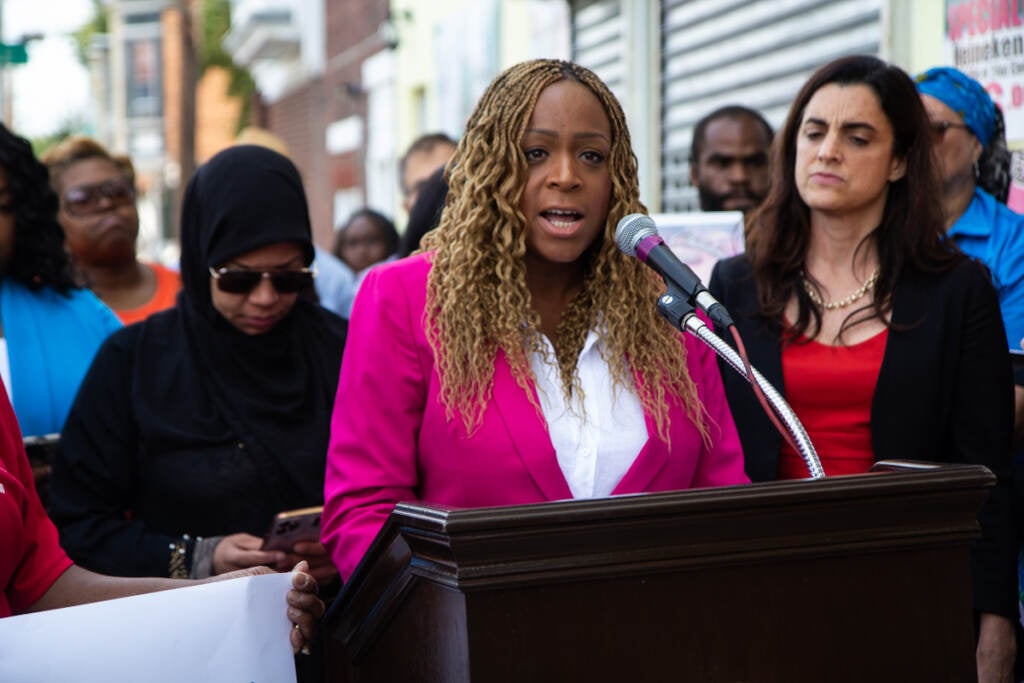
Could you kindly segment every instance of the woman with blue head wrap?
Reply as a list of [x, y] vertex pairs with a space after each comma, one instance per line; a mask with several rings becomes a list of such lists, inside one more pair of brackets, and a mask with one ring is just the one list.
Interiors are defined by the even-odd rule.
[[947, 186], [956, 183], [954, 189], [964, 190], [969, 186], [972, 192], [975, 184], [1004, 203], [1008, 192], [1010, 155], [1006, 147], [1005, 128], [1001, 112], [984, 88], [974, 79], [951, 67], [936, 67], [918, 76], [918, 90], [934, 124], [935, 140], [944, 168], [944, 176]]
[[[981, 260], [990, 270], [997, 289], [1010, 348], [1019, 348], [1024, 332], [1024, 218], [1005, 206], [1010, 177], [1010, 155], [1006, 148], [1004, 123], [1000, 110], [980, 83], [954, 68], [937, 66], [917, 76], [917, 87], [932, 126], [934, 143], [943, 179], [943, 205], [946, 216], [947, 233], [964, 252]], [[1024, 429], [1024, 389], [1018, 387], [1018, 439]]]

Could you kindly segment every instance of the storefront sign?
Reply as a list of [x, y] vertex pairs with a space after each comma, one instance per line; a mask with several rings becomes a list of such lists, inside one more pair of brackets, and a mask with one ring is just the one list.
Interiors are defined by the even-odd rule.
[[1003, 111], [1006, 122], [1007, 138], [1012, 148], [1024, 144], [1024, 0], [946, 0], [946, 61], [982, 83]]

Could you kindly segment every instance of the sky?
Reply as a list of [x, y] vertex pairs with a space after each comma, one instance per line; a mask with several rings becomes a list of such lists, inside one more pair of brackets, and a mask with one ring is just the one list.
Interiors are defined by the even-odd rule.
[[70, 33], [89, 21], [92, 10], [90, 0], [0, 0], [2, 11], [2, 38], [4, 43], [15, 43], [23, 34], [44, 33], [44, 39], [28, 43], [29, 60], [27, 64], [5, 67], [9, 72], [13, 110], [13, 129], [19, 134], [30, 138], [49, 134], [59, 129], [62, 123], [70, 119], [87, 119], [90, 115], [90, 97], [87, 71], [76, 59]]

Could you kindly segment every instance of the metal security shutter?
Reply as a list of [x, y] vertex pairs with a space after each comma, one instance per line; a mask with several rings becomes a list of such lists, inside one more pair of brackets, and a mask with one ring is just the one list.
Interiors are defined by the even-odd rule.
[[623, 0], [595, 0], [573, 2], [571, 32], [573, 61], [589, 68], [597, 74], [621, 100], [623, 94], [625, 75], [625, 19], [623, 15]]
[[697, 210], [697, 193], [689, 184], [689, 152], [693, 126], [702, 115], [727, 104], [742, 104], [761, 111], [776, 129], [780, 126], [797, 91], [816, 68], [837, 57], [849, 54], [879, 54], [883, 33], [882, 0], [662, 0], [662, 212]]

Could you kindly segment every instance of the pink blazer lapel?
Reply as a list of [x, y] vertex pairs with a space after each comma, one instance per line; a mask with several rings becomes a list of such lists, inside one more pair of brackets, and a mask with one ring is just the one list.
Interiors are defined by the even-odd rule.
[[668, 456], [668, 450], [666, 444], [657, 435], [657, 427], [650, 414], [645, 411], [645, 422], [649, 438], [631, 466], [613, 491], [612, 495], [639, 493], [649, 490], [650, 485], [666, 464]]
[[[534, 481], [548, 500], [572, 499], [572, 494], [561, 470], [543, 417], [539, 411], [530, 401], [516, 381], [502, 351], [498, 351], [496, 362], [493, 389], [493, 399], [518, 456]], [[531, 383], [530, 389], [536, 401], [535, 390]]]

